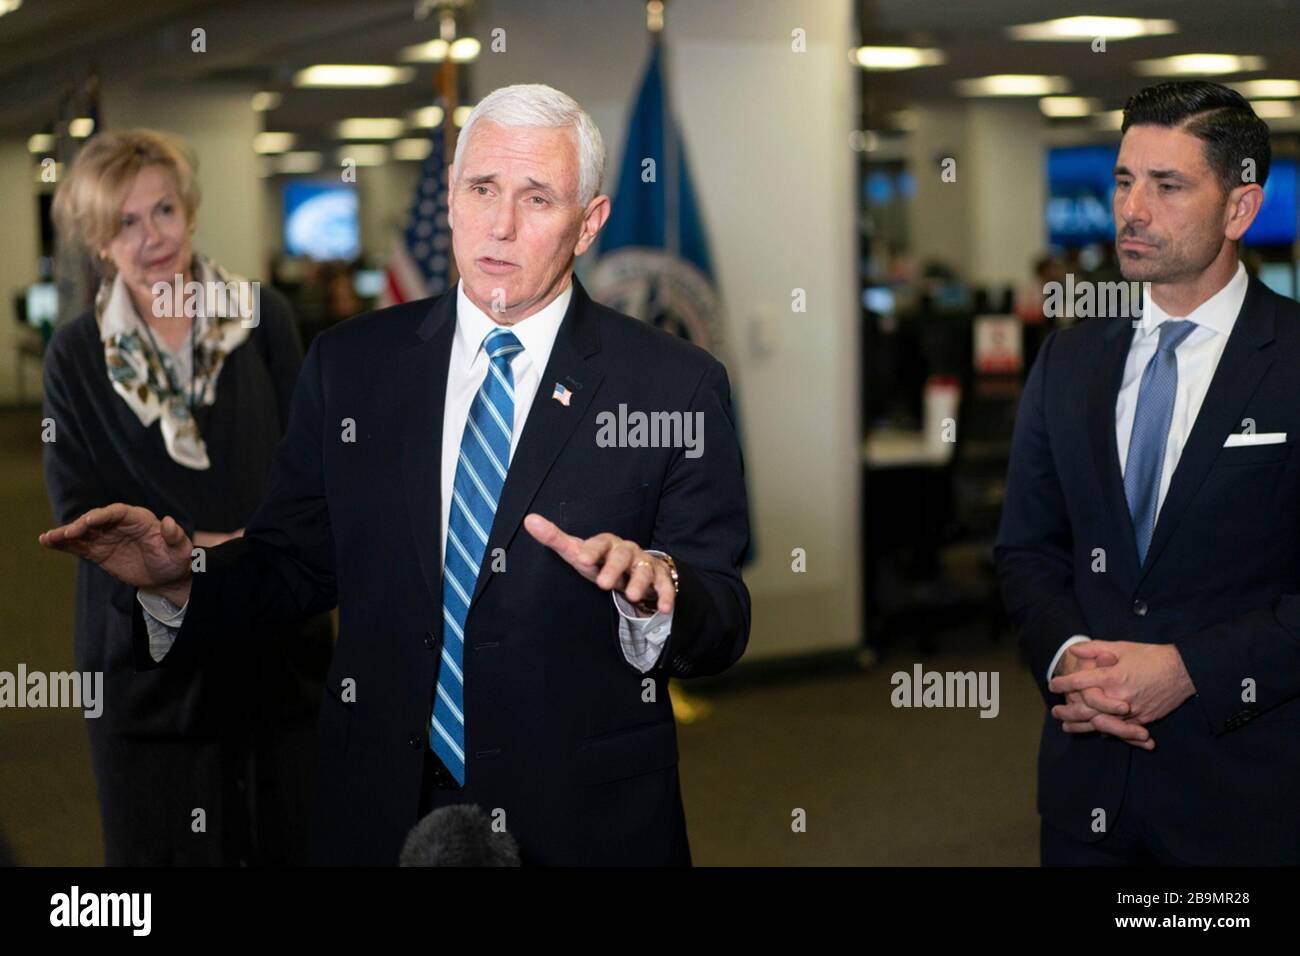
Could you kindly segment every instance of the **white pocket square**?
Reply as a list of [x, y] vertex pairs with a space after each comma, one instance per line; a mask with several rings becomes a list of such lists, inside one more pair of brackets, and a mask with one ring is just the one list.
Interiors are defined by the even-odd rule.
[[1278, 433], [1235, 433], [1229, 434], [1223, 446], [1224, 448], [1232, 447], [1258, 445], [1276, 444], [1286, 442], [1286, 432]]

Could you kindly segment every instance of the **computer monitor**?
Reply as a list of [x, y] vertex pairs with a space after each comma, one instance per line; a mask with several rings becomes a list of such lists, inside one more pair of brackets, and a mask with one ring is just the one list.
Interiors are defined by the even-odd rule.
[[890, 316], [894, 315], [896, 310], [896, 302], [893, 290], [886, 286], [873, 286], [864, 289], [862, 298], [864, 307], [868, 310], [881, 315]]
[[936, 311], [943, 312], [959, 312], [969, 310], [973, 303], [973, 290], [963, 283], [952, 281], [947, 281], [934, 284], [931, 288], [933, 296], [932, 302]]
[[381, 269], [362, 269], [355, 272], [353, 278], [354, 289], [357, 295], [362, 298], [378, 298], [382, 293], [386, 280], [386, 271]]
[[57, 284], [50, 282], [30, 284], [25, 293], [26, 322], [35, 328], [45, 324], [54, 325], [58, 317], [58, 303]]

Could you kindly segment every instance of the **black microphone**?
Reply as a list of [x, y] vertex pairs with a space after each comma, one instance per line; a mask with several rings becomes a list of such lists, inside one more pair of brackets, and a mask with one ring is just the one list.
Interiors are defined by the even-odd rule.
[[420, 820], [409, 832], [400, 855], [399, 865], [405, 867], [519, 867], [521, 863], [518, 845], [508, 831], [497, 832], [492, 829], [491, 821], [481, 808], [473, 804], [458, 804], [435, 809]]

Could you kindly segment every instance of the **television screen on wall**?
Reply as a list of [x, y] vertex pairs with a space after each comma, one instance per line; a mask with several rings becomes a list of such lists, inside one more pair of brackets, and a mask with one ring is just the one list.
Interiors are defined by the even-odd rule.
[[283, 187], [283, 237], [286, 254], [293, 256], [304, 256], [317, 260], [353, 260], [360, 254], [358, 198], [354, 187], [335, 182], [289, 181]]
[[1076, 248], [1098, 242], [1114, 242], [1114, 229], [1111, 202], [1114, 185], [1114, 168], [1118, 153], [1118, 146], [1081, 146], [1049, 149], [1047, 156], [1048, 192], [1046, 213], [1049, 244], [1064, 248]]

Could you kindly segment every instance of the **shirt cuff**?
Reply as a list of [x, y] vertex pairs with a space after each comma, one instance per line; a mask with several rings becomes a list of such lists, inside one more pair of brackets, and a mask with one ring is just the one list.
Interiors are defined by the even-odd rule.
[[148, 635], [148, 647], [150, 655], [155, 662], [160, 662], [171, 648], [177, 633], [183, 622], [188, 603], [179, 607], [163, 596], [137, 589], [137, 599], [144, 611], [144, 618]]
[[[640, 616], [635, 608], [618, 590], [611, 592], [619, 617], [618, 627], [620, 643], [625, 657], [632, 666], [644, 674], [654, 667], [671, 633], [673, 612], [664, 613], [657, 611], [649, 617]], [[648, 554], [663, 557], [665, 553], [647, 549]]]
[[1064, 642], [1057, 651], [1055, 655], [1052, 659], [1047, 670], [1047, 680], [1050, 684], [1056, 667], [1067, 648], [1075, 644], [1092, 640], [1088, 635], [1074, 635]]

